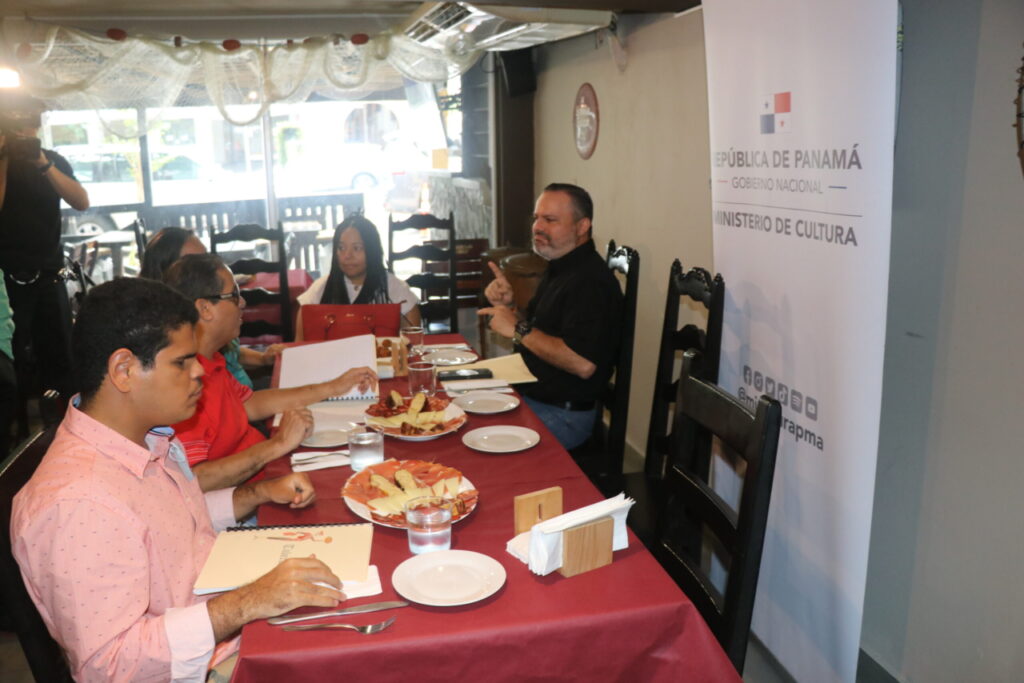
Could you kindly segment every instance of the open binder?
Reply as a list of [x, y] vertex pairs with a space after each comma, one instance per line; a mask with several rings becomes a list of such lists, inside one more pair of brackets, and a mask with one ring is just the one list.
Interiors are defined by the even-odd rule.
[[[371, 334], [286, 348], [281, 354], [279, 384], [280, 388], [292, 388], [331, 380], [351, 369], [364, 366], [375, 370], [377, 366], [375, 338]], [[362, 394], [356, 387], [344, 395], [332, 397], [327, 400], [378, 400], [378, 394], [374, 389]]]
[[372, 524], [330, 524], [254, 527], [233, 527], [219, 533], [203, 568], [194, 585], [194, 594], [201, 595], [232, 590], [260, 578], [284, 559], [314, 555], [326, 564], [343, 581], [362, 582], [367, 580], [373, 531]]

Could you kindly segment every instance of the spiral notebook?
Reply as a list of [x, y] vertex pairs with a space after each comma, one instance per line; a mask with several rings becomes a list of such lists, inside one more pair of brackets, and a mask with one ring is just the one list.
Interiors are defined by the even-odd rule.
[[[281, 353], [279, 384], [279, 388], [292, 388], [331, 380], [351, 369], [358, 367], [367, 367], [375, 370], [377, 366], [375, 337], [371, 335], [357, 336], [287, 348]], [[370, 400], [375, 401], [379, 398], [375, 389], [362, 394], [357, 387], [343, 395], [333, 397], [327, 400]]]
[[342, 582], [363, 582], [367, 580], [374, 525], [367, 523], [353, 524], [330, 524], [252, 527], [233, 527], [219, 533], [203, 568], [194, 585], [194, 594], [201, 595], [232, 590], [260, 578], [284, 559], [314, 555], [326, 564]]

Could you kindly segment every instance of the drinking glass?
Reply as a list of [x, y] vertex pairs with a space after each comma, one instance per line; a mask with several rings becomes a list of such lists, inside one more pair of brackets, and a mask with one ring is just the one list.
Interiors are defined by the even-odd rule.
[[367, 466], [383, 462], [384, 456], [383, 436], [380, 432], [368, 431], [350, 433], [348, 440], [350, 463], [353, 472], [359, 472]]
[[420, 326], [407, 326], [402, 328], [401, 333], [403, 338], [407, 340], [411, 347], [410, 352], [413, 355], [421, 355], [423, 352], [424, 332], [424, 328]]
[[424, 361], [410, 362], [408, 367], [409, 389], [410, 396], [414, 396], [418, 393], [423, 393], [427, 396], [432, 396], [436, 390], [436, 385], [435, 364]]
[[452, 502], [440, 496], [416, 497], [405, 504], [405, 516], [408, 533], [409, 548], [414, 555], [441, 550], [449, 550], [451, 543]]

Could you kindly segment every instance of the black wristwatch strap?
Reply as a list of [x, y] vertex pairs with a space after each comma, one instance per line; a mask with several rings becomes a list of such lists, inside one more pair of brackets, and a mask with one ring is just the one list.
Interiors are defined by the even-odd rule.
[[41, 167], [39, 167], [39, 172], [42, 174], [46, 174], [54, 165], [53, 161], [48, 161], [48, 163]]
[[530, 323], [524, 320], [516, 323], [513, 338], [513, 345], [522, 345], [522, 338], [531, 332], [532, 327]]

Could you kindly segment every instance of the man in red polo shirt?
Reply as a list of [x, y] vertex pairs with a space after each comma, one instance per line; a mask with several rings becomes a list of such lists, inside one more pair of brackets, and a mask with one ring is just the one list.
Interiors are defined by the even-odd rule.
[[[204, 370], [202, 398], [193, 417], [174, 426], [203, 491], [235, 486], [259, 473], [267, 463], [294, 450], [312, 430], [314, 418], [306, 406], [347, 392], [357, 385], [364, 391], [377, 384], [376, 372], [366, 367], [353, 369], [330, 381], [288, 389], [271, 389], [254, 392], [237, 381], [226, 367], [224, 358], [219, 350], [239, 335], [243, 300], [231, 272], [215, 254], [195, 254], [182, 257], [165, 274], [166, 283], [195, 303], [199, 316], [196, 332], [199, 352], [198, 359]], [[266, 439], [249, 422], [266, 418], [282, 412], [280, 425], [272, 438]]]

